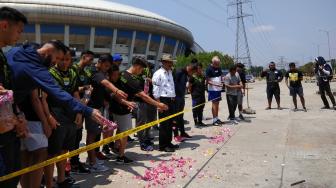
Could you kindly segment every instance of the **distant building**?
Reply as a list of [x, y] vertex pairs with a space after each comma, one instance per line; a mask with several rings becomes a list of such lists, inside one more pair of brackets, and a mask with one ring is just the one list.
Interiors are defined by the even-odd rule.
[[61, 0], [1, 0], [0, 6], [7, 6], [12, 7], [21, 11], [28, 17], [30, 23], [25, 26], [24, 33], [21, 38], [20, 43], [29, 42], [43, 43], [52, 39], [57, 39], [63, 41], [67, 45], [77, 50], [78, 54], [82, 51], [88, 49], [98, 54], [105, 53], [120, 53], [123, 57], [123, 61], [122, 66], [127, 67], [132, 57], [136, 55], [144, 56], [150, 61], [158, 65], [158, 61], [164, 53], [170, 54], [174, 56], [181, 55], [193, 52], [203, 51], [202, 47], [195, 43], [191, 32], [187, 29], [171, 20], [151, 12], [117, 3], [99, 0], [75, 0], [71, 1]]

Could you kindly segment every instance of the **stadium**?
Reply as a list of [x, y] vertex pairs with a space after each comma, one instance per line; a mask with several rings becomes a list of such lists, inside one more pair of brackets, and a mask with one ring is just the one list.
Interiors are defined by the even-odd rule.
[[25, 14], [28, 18], [29, 22], [25, 27], [20, 43], [27, 42], [31, 42], [42, 43], [52, 39], [57, 39], [63, 41], [67, 45], [76, 50], [77, 54], [88, 49], [98, 54], [107, 53], [120, 53], [123, 57], [122, 67], [127, 67], [132, 57], [138, 55], [146, 57], [149, 61], [158, 65], [158, 61], [163, 54], [170, 54], [174, 57], [195, 52], [203, 51], [201, 47], [195, 43], [192, 33], [187, 29], [171, 20], [154, 13], [141, 9], [112, 2], [99, 0], [92, 1], [88, 0], [82, 0], [70, 1], [60, 0], [56, 1], [52, 0], [1, 0], [0, 6], [9, 6], [19, 10]]

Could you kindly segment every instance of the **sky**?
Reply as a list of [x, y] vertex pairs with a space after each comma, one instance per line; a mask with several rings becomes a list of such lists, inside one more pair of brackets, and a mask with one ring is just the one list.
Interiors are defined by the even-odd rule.
[[[286, 62], [296, 62], [300, 65], [310, 61], [319, 55], [329, 59], [327, 34], [323, 30], [329, 31], [331, 57], [336, 59], [336, 0], [252, 0], [251, 2], [244, 5], [243, 9], [246, 14], [253, 15], [244, 19], [247, 37], [251, 55], [252, 65], [266, 65], [271, 61], [277, 62], [282, 55]], [[235, 15], [235, 9], [226, 5], [235, 0], [109, 0], [143, 9], [153, 12], [170, 19], [185, 27], [192, 32], [195, 40], [201, 47], [207, 51], [212, 51], [216, 50], [234, 56], [235, 52], [235, 41], [236, 21], [228, 18]]]

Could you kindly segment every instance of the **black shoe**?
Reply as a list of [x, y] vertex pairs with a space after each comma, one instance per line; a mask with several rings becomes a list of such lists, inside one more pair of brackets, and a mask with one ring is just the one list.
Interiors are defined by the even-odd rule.
[[178, 149], [179, 147], [179, 145], [170, 143], [168, 147], [175, 149]]
[[240, 120], [245, 121], [245, 119], [243, 115], [241, 114], [240, 113], [239, 118]]
[[224, 122], [219, 119], [216, 121], [218, 124], [224, 124]]
[[125, 156], [119, 157], [121, 156], [117, 157], [116, 162], [118, 164], [130, 164], [134, 162], [134, 161], [130, 159]]
[[207, 125], [202, 122], [201, 122], [197, 125], [201, 127], [206, 127]]
[[72, 183], [69, 179], [65, 179], [63, 182], [59, 183], [57, 183], [57, 187], [60, 188], [71, 188], [72, 187], [74, 183]]
[[320, 109], [330, 109], [330, 107], [329, 106], [325, 106]]
[[127, 141], [131, 143], [135, 141], [135, 139], [134, 139], [129, 136], [128, 135]]
[[79, 165], [72, 165], [71, 168], [71, 173], [74, 174], [89, 174], [92, 172], [87, 168], [85, 167], [83, 163], [79, 163]]
[[213, 122], [213, 125], [216, 126], [220, 126], [225, 122], [222, 122], [222, 121], [218, 119], [217, 121]]
[[334, 104], [333, 109], [336, 110], [336, 105], [335, 106]]
[[180, 136], [188, 139], [192, 138], [193, 137], [188, 134], [184, 132], [183, 134], [182, 132]]
[[303, 108], [304, 112], [308, 112], [307, 111], [306, 107]]
[[158, 149], [161, 151], [168, 152], [175, 152], [175, 149], [170, 147], [164, 147], [166, 148], [162, 148]]

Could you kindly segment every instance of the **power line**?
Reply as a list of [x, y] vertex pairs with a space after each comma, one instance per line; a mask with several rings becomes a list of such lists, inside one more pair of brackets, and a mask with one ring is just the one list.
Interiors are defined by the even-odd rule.
[[246, 14], [243, 10], [243, 4], [249, 3], [252, 1], [246, 0], [236, 0], [228, 4], [228, 6], [235, 6], [236, 10], [236, 15], [234, 16], [229, 17], [229, 19], [233, 19], [237, 21], [236, 28], [236, 37], [235, 58], [235, 63], [239, 63], [240, 62], [244, 64], [249, 68], [252, 66], [251, 58], [250, 53], [247, 37], [245, 27], [244, 18], [246, 17], [253, 16], [250, 14]]
[[187, 3], [186, 3], [183, 1], [175, 0], [170, 2], [174, 2], [192, 11], [192, 12], [196, 12], [197, 15], [201, 15], [205, 18], [206, 18], [211, 21], [225, 25], [225, 22], [223, 22], [220, 20], [207, 14], [203, 12], [198, 9], [195, 8], [191, 6]]

